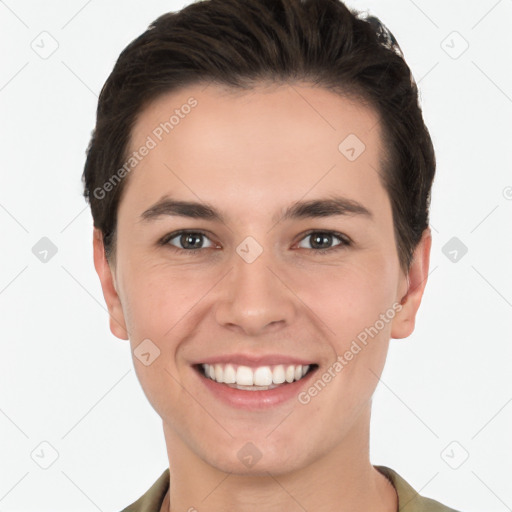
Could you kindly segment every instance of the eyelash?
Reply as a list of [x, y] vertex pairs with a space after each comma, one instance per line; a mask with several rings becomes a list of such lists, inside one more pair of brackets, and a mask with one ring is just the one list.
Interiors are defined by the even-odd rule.
[[[325, 234], [333, 236], [339, 239], [341, 243], [333, 247], [325, 249], [305, 249], [308, 251], [323, 255], [334, 251], [341, 250], [351, 245], [352, 241], [345, 235], [336, 231], [324, 230], [311, 230], [303, 235], [299, 242], [314, 234]], [[181, 252], [186, 252], [192, 255], [200, 255], [201, 251], [205, 250], [210, 248], [188, 249], [183, 249], [174, 246], [169, 243], [172, 240], [184, 234], [192, 234], [201, 235], [207, 238], [209, 238], [203, 231], [184, 230], [181, 230], [165, 235], [158, 243], [163, 246], [167, 246], [176, 251]]]

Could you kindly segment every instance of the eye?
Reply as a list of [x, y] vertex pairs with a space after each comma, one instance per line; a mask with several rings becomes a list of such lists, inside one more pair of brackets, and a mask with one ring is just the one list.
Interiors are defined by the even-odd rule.
[[[310, 243], [313, 249], [305, 248], [316, 253], [322, 254], [342, 249], [347, 246], [349, 246], [351, 242], [349, 238], [344, 234], [332, 231], [311, 231], [301, 240], [311, 239]], [[342, 242], [332, 247], [325, 247], [326, 245], [330, 245], [335, 237]]]
[[[191, 254], [199, 254], [202, 249], [212, 248], [217, 247], [212, 241], [206, 248], [203, 244], [204, 240], [210, 240], [204, 232], [198, 231], [181, 230], [169, 234], [163, 237], [159, 242], [160, 245], [168, 246], [180, 252], [187, 252]], [[352, 244], [351, 240], [344, 234], [332, 231], [309, 231], [301, 240], [311, 239], [310, 243], [313, 248], [304, 247], [299, 245], [299, 247], [304, 248], [317, 254], [323, 254], [342, 249]], [[337, 239], [341, 242], [331, 247], [325, 247], [332, 244], [333, 239]]]
[[[162, 245], [169, 245], [179, 250], [195, 253], [205, 248], [214, 247], [215, 245], [210, 241], [211, 245], [207, 247], [203, 247], [203, 239], [208, 239], [205, 233], [198, 231], [190, 231], [183, 230], [171, 233], [162, 238], [159, 243]], [[170, 242], [177, 239], [178, 246]]]

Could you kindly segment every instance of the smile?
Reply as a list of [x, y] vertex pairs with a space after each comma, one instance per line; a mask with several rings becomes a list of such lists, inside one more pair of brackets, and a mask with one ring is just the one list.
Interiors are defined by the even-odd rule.
[[269, 366], [269, 365], [252, 368], [248, 366], [231, 364], [204, 364], [200, 365], [204, 376], [209, 378], [218, 383], [222, 383], [234, 388], [251, 391], [273, 389], [284, 383], [290, 383], [301, 380], [308, 372], [313, 365], [290, 365], [280, 364]]

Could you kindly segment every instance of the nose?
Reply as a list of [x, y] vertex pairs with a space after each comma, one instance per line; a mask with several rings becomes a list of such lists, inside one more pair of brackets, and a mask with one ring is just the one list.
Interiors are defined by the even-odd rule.
[[298, 310], [293, 299], [297, 300], [287, 281], [285, 273], [272, 257], [270, 251], [264, 250], [255, 260], [245, 259], [236, 252], [232, 257], [232, 269], [220, 283], [221, 289], [217, 299], [215, 317], [218, 324], [225, 328], [244, 333], [249, 336], [255, 336], [284, 328], [292, 323]]

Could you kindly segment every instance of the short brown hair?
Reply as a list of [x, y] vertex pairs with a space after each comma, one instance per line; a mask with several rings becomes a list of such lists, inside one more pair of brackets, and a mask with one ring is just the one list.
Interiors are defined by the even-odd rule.
[[423, 120], [416, 84], [393, 35], [378, 19], [349, 9], [339, 0], [204, 0], [188, 5], [180, 11], [163, 14], [123, 50], [103, 87], [98, 101], [96, 125], [89, 144], [83, 175], [84, 197], [89, 201], [95, 226], [102, 231], [107, 259], [115, 259], [117, 212], [126, 177], [107, 194], [97, 197], [97, 192], [126, 161], [132, 128], [143, 109], [162, 94], [202, 82], [212, 82], [240, 89], [249, 89], [262, 82], [309, 82], [340, 94], [353, 96], [374, 108], [379, 116], [386, 149], [380, 175], [391, 202], [398, 255], [403, 270], [409, 269], [414, 250], [428, 224], [431, 187], [435, 172], [435, 156], [431, 138]]

